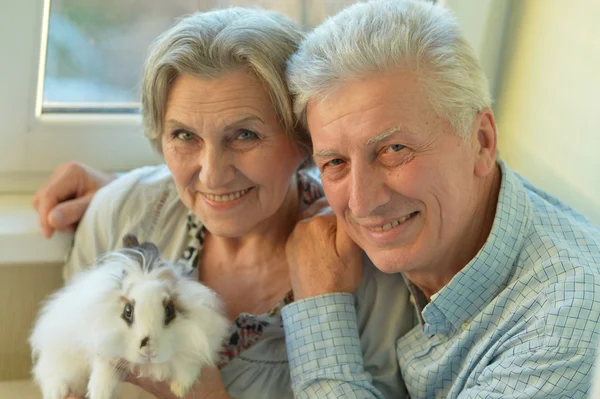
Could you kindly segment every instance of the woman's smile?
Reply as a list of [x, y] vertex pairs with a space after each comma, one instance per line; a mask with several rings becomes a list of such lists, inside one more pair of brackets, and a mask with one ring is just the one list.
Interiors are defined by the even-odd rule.
[[216, 211], [220, 211], [229, 210], [241, 204], [247, 198], [249, 193], [252, 192], [255, 187], [250, 187], [242, 190], [226, 193], [219, 195], [209, 193], [201, 192], [200, 193], [204, 198], [206, 204], [212, 209]]

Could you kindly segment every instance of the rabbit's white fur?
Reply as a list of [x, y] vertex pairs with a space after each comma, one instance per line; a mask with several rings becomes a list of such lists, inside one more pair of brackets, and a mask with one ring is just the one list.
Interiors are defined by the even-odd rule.
[[[173, 393], [182, 397], [197, 379], [203, 366], [213, 365], [230, 323], [223, 314], [221, 304], [214, 292], [200, 283], [184, 277], [175, 266], [150, 257], [152, 264], [147, 264], [143, 251], [126, 250], [108, 254], [98, 267], [80, 273], [66, 286], [51, 297], [42, 309], [30, 339], [34, 360], [33, 376], [43, 393], [44, 399], [64, 399], [68, 394], [83, 396], [87, 391], [90, 399], [111, 399], [116, 397], [116, 388], [120, 380], [115, 364], [122, 358], [135, 373], [154, 379], [170, 381]], [[165, 304], [172, 300], [175, 304], [176, 316], [170, 323], [165, 324]], [[123, 315], [126, 301], [133, 303], [133, 321], [130, 326]], [[148, 336], [145, 346], [141, 342]]]

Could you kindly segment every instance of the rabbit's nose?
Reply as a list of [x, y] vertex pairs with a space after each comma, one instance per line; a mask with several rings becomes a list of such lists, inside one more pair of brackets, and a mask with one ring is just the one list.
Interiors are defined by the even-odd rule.
[[148, 345], [149, 339], [151, 339], [147, 336], [141, 340], [141, 343], [140, 348], [142, 348]]

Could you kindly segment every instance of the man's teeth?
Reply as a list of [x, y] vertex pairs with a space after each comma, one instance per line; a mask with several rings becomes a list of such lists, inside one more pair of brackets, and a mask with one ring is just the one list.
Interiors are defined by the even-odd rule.
[[217, 202], [225, 202], [234, 200], [239, 198], [247, 193], [250, 189], [246, 189], [232, 193], [224, 195], [215, 195], [206, 193], [204, 194], [209, 200]]
[[385, 225], [378, 227], [372, 228], [373, 231], [378, 232], [385, 231], [397, 226], [398, 225], [406, 221], [416, 214], [418, 212], [414, 212], [410, 214], [403, 217], [399, 219], [394, 220], [391, 222]]

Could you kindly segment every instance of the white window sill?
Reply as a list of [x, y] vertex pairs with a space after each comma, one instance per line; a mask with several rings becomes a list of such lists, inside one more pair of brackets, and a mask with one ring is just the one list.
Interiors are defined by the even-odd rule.
[[12, 265], [23, 263], [62, 263], [72, 240], [72, 234], [66, 233], [55, 233], [51, 239], [47, 239], [43, 236], [39, 226], [37, 214], [31, 204], [31, 197], [26, 195], [0, 195], [0, 266]]

